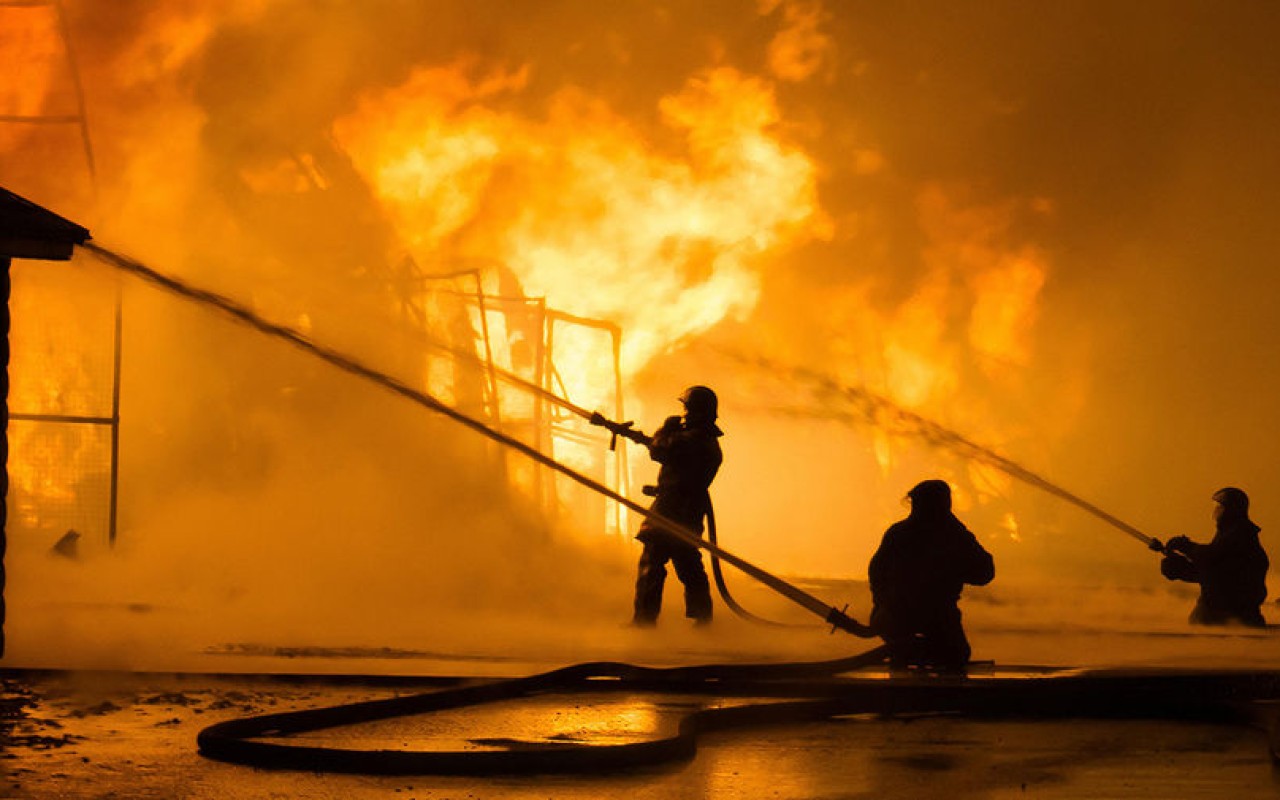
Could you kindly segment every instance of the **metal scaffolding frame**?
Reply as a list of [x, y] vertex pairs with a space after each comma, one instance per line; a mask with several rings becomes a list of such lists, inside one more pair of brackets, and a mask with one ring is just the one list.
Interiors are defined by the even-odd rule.
[[[459, 269], [425, 275], [409, 258], [402, 269], [406, 274], [393, 281], [404, 305], [422, 328], [426, 323], [405, 293], [456, 291], [438, 286], [442, 283], [463, 281], [469, 289], [456, 293], [474, 307], [482, 353], [478, 354], [485, 376], [485, 415], [499, 430], [528, 426], [525, 437], [538, 449], [553, 455], [558, 442], [583, 441], [583, 434], [556, 413], [556, 407], [544, 398], [534, 398], [532, 416], [527, 422], [503, 418], [499, 371], [495, 363], [491, 315], [509, 316], [506, 306], [517, 304], [531, 311], [540, 334], [532, 344], [533, 385], [570, 401], [556, 365], [556, 327], [571, 326], [601, 331], [610, 337], [613, 358], [614, 408], [610, 411], [618, 419], [625, 418], [620, 361], [621, 330], [610, 322], [581, 317], [548, 308], [544, 299], [486, 293], [484, 271], [500, 267], [499, 263], [482, 259], [463, 263]], [[74, 113], [50, 114], [0, 114], [0, 125], [39, 126], [69, 125], [77, 127], [93, 191], [97, 192], [96, 167], [82, 82], [62, 0], [0, 0], [0, 8], [46, 9], [54, 15], [74, 96]], [[75, 416], [20, 411], [9, 414], [10, 419], [63, 424], [109, 426], [111, 435], [110, 497], [108, 540], [114, 546], [118, 536], [120, 385], [123, 321], [121, 295], [116, 294], [112, 404], [108, 416]], [[628, 469], [625, 447], [614, 452], [604, 478], [621, 494], [627, 491]], [[557, 502], [555, 481], [538, 470], [534, 477], [534, 493], [547, 508], [554, 508]], [[613, 507], [605, 525], [615, 531], [623, 531], [626, 509]]]
[[[489, 418], [497, 429], [519, 434], [534, 447], [554, 457], [558, 442], [584, 442], [584, 436], [544, 397], [534, 397], [530, 419], [526, 422], [502, 414], [499, 386], [502, 371], [494, 361], [495, 341], [489, 314], [504, 316], [503, 330], [510, 331], [508, 306], [517, 305], [530, 311], [540, 332], [533, 346], [531, 383], [543, 391], [573, 402], [560, 376], [556, 361], [556, 327], [570, 326], [599, 331], [609, 335], [612, 360], [614, 404], [609, 413], [620, 420], [625, 418], [621, 364], [621, 328], [614, 323], [575, 315], [547, 307], [545, 298], [487, 293], [484, 289], [484, 271], [502, 267], [497, 262], [481, 261], [477, 265], [435, 273], [419, 273], [409, 283], [424, 293], [450, 294], [474, 306], [479, 323], [479, 337], [483, 351], [482, 358], [489, 394], [486, 404]], [[628, 490], [629, 476], [626, 448], [614, 450], [611, 464], [605, 468], [604, 481], [613, 489], [624, 495]], [[534, 473], [533, 492], [546, 509], [554, 509], [558, 502], [554, 480], [540, 471]], [[615, 504], [607, 511], [606, 528], [619, 533], [625, 530], [627, 510]], [[473, 286], [469, 291], [431, 285], [464, 280]]]

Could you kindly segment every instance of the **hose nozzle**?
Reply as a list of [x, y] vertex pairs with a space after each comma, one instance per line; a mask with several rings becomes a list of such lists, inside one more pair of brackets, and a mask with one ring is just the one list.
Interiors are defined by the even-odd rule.
[[622, 436], [638, 443], [645, 444], [648, 439], [642, 432], [635, 430], [633, 421], [617, 422], [610, 420], [598, 412], [593, 412], [589, 418], [590, 424], [602, 427], [611, 432], [610, 451], [615, 450], [618, 436]]

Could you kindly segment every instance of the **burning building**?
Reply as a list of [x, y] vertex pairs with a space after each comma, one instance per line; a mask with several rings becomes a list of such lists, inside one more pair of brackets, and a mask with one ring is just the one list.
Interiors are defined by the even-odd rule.
[[[723, 639], [630, 641], [616, 631], [629, 598], [635, 516], [523, 454], [538, 453], [624, 496], [636, 496], [654, 467], [583, 420], [593, 410], [652, 431], [689, 384], [712, 384], [721, 396], [726, 461], [713, 490], [724, 545], [864, 614], [866, 562], [908, 487], [929, 476], [948, 480], [960, 512], [998, 563], [996, 583], [971, 596], [977, 653], [1044, 664], [1109, 659], [1275, 664], [1266, 640], [1184, 636], [1187, 599], [1161, 581], [1152, 556], [1130, 540], [1208, 530], [1212, 491], [1232, 484], [1250, 491], [1267, 542], [1280, 473], [1270, 452], [1276, 251], [1278, 11], [1268, 3], [896, 4], [802, 0], [582, 3], [414, 2], [0, 0], [0, 185], [92, 230], [99, 247], [58, 265], [14, 262], [8, 482], [9, 665], [207, 670], [210, 659], [317, 652], [414, 658], [474, 669], [622, 653], [660, 659], [722, 647], [739, 656], [823, 655], [835, 645], [727, 630]], [[509, 448], [455, 423], [462, 417], [510, 439]]]
[[[1248, 267], [1272, 251], [1260, 220], [1276, 182], [1264, 143], [1273, 109], [1250, 90], [1273, 66], [1263, 4], [1214, 15], [1192, 4], [1169, 13], [1097, 3], [1038, 14], [1014, 4], [927, 13], [796, 0], [509, 7], [391, 2], [328, 5], [247, 0], [231, 3], [23, 3], [0, 6], [0, 54], [12, 79], [0, 87], [0, 183], [93, 228], [97, 240], [373, 366], [628, 492], [645, 482], [648, 464], [617, 452], [520, 381], [580, 406], [655, 426], [687, 383], [715, 383], [725, 399], [729, 457], [717, 487], [722, 530], [744, 551], [788, 574], [857, 579], [904, 489], [926, 474], [950, 479], [962, 509], [1014, 578], [1133, 584], [1156, 579], [1150, 557], [1110, 529], [932, 433], [951, 430], [1162, 536], [1205, 523], [1208, 493], [1223, 485], [1269, 486], [1275, 467], [1248, 443], [1268, 426], [1254, 387], [1272, 335], [1257, 326], [1273, 277]], [[125, 605], [269, 607], [275, 631], [336, 585], [380, 586], [381, 601], [456, 610], [449, 596], [505, 608], [534, 593], [555, 609], [600, 599], [599, 581], [534, 581], [486, 558], [493, 548], [529, 548], [540, 575], [579, 557], [615, 564], [634, 520], [533, 467], [206, 314], [79, 259], [58, 275], [15, 274], [25, 325], [49, 314], [80, 320], [73, 340], [48, 345], [17, 328], [15, 362], [35, 405], [110, 384], [112, 297], [122, 294], [119, 514], [66, 523], [51, 508], [101, 509], [102, 442], [13, 451], [16, 522], [33, 555], [76, 526], [87, 554], [124, 569], [110, 594]], [[87, 451], [96, 484], [49, 478], [47, 463]], [[279, 605], [271, 566], [310, 557]], [[425, 590], [408, 564], [431, 562], [438, 586]]]

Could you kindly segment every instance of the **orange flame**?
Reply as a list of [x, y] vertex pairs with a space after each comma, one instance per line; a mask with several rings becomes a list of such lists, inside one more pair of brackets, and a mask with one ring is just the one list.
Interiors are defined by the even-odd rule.
[[[771, 251], [807, 236], [823, 235], [826, 227], [815, 196], [815, 166], [806, 154], [777, 136], [779, 113], [770, 84], [724, 67], [700, 73], [658, 104], [662, 122], [687, 142], [683, 157], [662, 153], [632, 124], [581, 91], [568, 87], [553, 98], [544, 121], [502, 112], [497, 99], [520, 92], [528, 80], [528, 67], [476, 76], [464, 65], [418, 70], [399, 88], [366, 96], [354, 113], [335, 122], [334, 133], [391, 213], [402, 236], [424, 264], [452, 257], [487, 258], [510, 265], [528, 294], [545, 297], [549, 305], [580, 316], [610, 320], [625, 329], [622, 363], [625, 374], [633, 374], [656, 354], [730, 316], [750, 312], [760, 293], [760, 265]], [[583, 376], [575, 388], [586, 393], [601, 375], [570, 369], [565, 376]]]
[[[1012, 242], [1009, 230], [1021, 208], [1012, 204], [989, 206], [962, 204], [939, 186], [929, 186], [920, 193], [917, 205], [920, 226], [926, 237], [921, 262], [924, 269], [903, 301], [893, 307], [876, 313], [869, 284], [849, 287], [841, 294], [830, 294], [825, 305], [829, 319], [821, 324], [834, 335], [833, 352], [847, 354], [839, 371], [846, 382], [879, 386], [891, 399], [932, 418], [950, 421], [989, 444], [1000, 445], [1000, 436], [1008, 434], [1006, 422], [995, 417], [983, 398], [963, 391], [965, 383], [976, 375], [1007, 386], [1016, 380], [1033, 355], [1036, 314], [1050, 265], [1041, 251]], [[974, 467], [967, 470], [965, 483], [981, 498], [999, 494], [1007, 488], [1007, 479]], [[882, 471], [891, 470], [896, 452], [888, 433], [876, 432], [872, 451]], [[1033, 213], [1044, 213], [1044, 209], [1032, 206]], [[868, 351], [877, 355], [868, 362]]]
[[[414, 262], [444, 272], [458, 262], [501, 264], [516, 277], [519, 291], [566, 313], [614, 322], [623, 332], [622, 371], [632, 377], [656, 356], [728, 319], [747, 317], [758, 304], [765, 276], [790, 246], [832, 236], [835, 227], [818, 202], [819, 165], [811, 153], [789, 138], [777, 86], [830, 77], [835, 45], [825, 29], [828, 14], [819, 0], [757, 0], [756, 11], [777, 23], [758, 77], [724, 65], [701, 69], [654, 105], [651, 125], [579, 87], [565, 85], [534, 113], [528, 109], [536, 65], [483, 66], [477, 59], [417, 68], [397, 87], [365, 91], [351, 111], [332, 122], [332, 136], [370, 187]], [[925, 239], [921, 275], [892, 309], [876, 305], [868, 282], [829, 286], [799, 339], [831, 336], [841, 378], [878, 387], [907, 406], [940, 418], [963, 417], [962, 428], [991, 443], [1003, 423], [960, 389], [975, 368], [987, 379], [1008, 384], [1034, 355], [1034, 325], [1049, 265], [1043, 252], [1009, 243], [1012, 207], [967, 205], [937, 186], [918, 194], [916, 222]], [[270, 1], [238, 0], [216, 6], [199, 3], [149, 14], [147, 30], [95, 68], [111, 75], [96, 85], [128, 97], [144, 86], [160, 99], [144, 111], [163, 133], [137, 133], [141, 145], [115, 153], [123, 212], [112, 233], [143, 241], [182, 207], [170, 195], [201, 192], [201, 108], [183, 74], [227, 21], [250, 26]], [[0, 25], [0, 59], [0, 65], [45, 65], [5, 87], [9, 113], [30, 113], [56, 105], [61, 36], [49, 16], [33, 27]], [[579, 404], [600, 406], [613, 389], [611, 354], [598, 332], [556, 335], [564, 390]], [[334, 189], [311, 153], [297, 151], [274, 162], [230, 164], [252, 193], [295, 194]], [[853, 175], [880, 178], [894, 171], [885, 150], [859, 142], [847, 153]], [[462, 403], [450, 363], [439, 359], [427, 364], [428, 383], [450, 401]], [[239, 237], [238, 220], [214, 208], [205, 228]], [[170, 263], [181, 263], [185, 243], [150, 244], [148, 254]], [[882, 468], [894, 461], [894, 445], [878, 432], [872, 446]], [[496, 340], [511, 337], [499, 313], [488, 318]], [[857, 238], [858, 218], [841, 218], [845, 240]], [[512, 368], [511, 352], [494, 352], [499, 367]], [[0, 9], [4, 15], [26, 14], [30, 9]], [[304, 308], [286, 317], [307, 320]], [[166, 147], [150, 147], [163, 134]]]

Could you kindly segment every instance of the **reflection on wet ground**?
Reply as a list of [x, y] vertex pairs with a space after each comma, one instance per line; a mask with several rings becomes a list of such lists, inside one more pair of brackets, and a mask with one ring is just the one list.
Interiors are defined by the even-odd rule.
[[[1053, 797], [1273, 797], [1280, 788], [1262, 733], [1245, 727], [1181, 722], [971, 720], [941, 714], [894, 718], [863, 714], [822, 723], [782, 725], [707, 735], [692, 762], [606, 775], [473, 778], [443, 777], [384, 777], [259, 770], [202, 759], [194, 748], [195, 733], [210, 723], [228, 718], [426, 691], [433, 683], [403, 679], [366, 680], [105, 673], [9, 672], [4, 683], [6, 741], [0, 796], [19, 798], [354, 798], [395, 796], [409, 798], [590, 798], [625, 795], [630, 799], [720, 797], [924, 797], [944, 795], [960, 798]], [[691, 710], [704, 704], [746, 702], [742, 699], [603, 692], [577, 696], [535, 696], [506, 703], [306, 734], [318, 744], [382, 748], [493, 749], [521, 743], [622, 742], [663, 733]]]
[[570, 743], [604, 745], [646, 740], [672, 731], [682, 717], [707, 704], [719, 705], [714, 698], [692, 698], [685, 696], [620, 696], [616, 694], [591, 694], [570, 696], [554, 695], [519, 699], [498, 703], [366, 723], [284, 737], [288, 742], [357, 749], [449, 750], [506, 749], [513, 747], [554, 746]]

